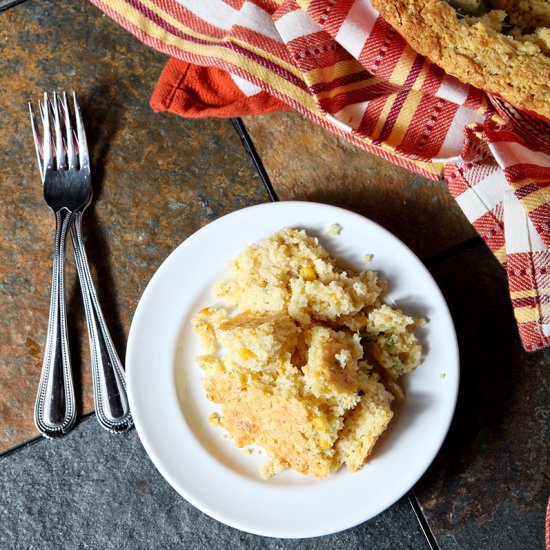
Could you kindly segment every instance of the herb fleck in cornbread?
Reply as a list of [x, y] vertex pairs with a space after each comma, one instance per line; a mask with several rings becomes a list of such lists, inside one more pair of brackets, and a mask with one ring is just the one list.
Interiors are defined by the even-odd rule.
[[225, 301], [226, 307], [202, 309], [193, 319], [194, 331], [200, 336], [204, 354], [196, 359], [203, 370], [202, 383], [210, 400], [221, 405], [221, 415], [211, 415], [210, 424], [226, 428], [238, 448], [256, 444], [264, 448], [270, 459], [261, 472], [263, 477], [269, 477], [289, 467], [304, 474], [322, 478], [345, 465], [352, 472], [362, 467], [393, 416], [392, 403], [404, 397], [397, 380], [421, 363], [421, 347], [413, 331], [421, 322], [385, 305], [381, 297], [386, 285], [374, 272], [354, 272], [342, 270], [316, 240], [302, 231], [284, 228], [269, 238], [248, 247], [230, 264], [232, 278], [215, 288], [215, 295]]

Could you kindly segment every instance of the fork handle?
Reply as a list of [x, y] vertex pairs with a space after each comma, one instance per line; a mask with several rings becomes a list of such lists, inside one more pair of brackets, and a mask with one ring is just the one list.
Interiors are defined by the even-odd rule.
[[60, 438], [72, 429], [76, 420], [76, 407], [67, 334], [67, 329], [64, 284], [64, 265], [66, 238], [69, 225], [71, 221], [72, 213], [64, 208], [55, 213], [56, 225], [51, 295], [48, 327], [45, 351], [35, 407], [34, 416], [35, 423], [39, 431], [48, 438]]
[[106, 325], [92, 279], [82, 236], [82, 212], [76, 211], [71, 226], [71, 233], [77, 269], [80, 281], [87, 322], [91, 353], [91, 360], [95, 409], [98, 421], [104, 428], [112, 432], [123, 432], [129, 429], [133, 423], [128, 400], [126, 388], [125, 374]]

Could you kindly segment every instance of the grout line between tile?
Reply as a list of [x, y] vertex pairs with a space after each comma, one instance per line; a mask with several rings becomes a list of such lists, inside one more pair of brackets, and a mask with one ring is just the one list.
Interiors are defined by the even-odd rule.
[[269, 197], [272, 202], [278, 202], [279, 199], [273, 187], [269, 177], [261, 159], [255, 148], [254, 144], [241, 119], [239, 118], [232, 118], [230, 119], [246, 150], [251, 157], [261, 179], [268, 193]]
[[43, 435], [39, 435], [34, 437], [4, 451], [0, 453], [0, 459], [4, 458], [36, 443], [45, 439], [46, 439]]
[[439, 546], [424, 514], [415, 495], [413, 490], [410, 490], [407, 495], [410, 504], [420, 526], [421, 530], [425, 537], [430, 550], [440, 550]]
[[427, 267], [431, 267], [440, 263], [446, 260], [448, 260], [464, 252], [485, 244], [483, 240], [480, 236], [475, 236], [463, 242], [453, 246], [443, 251], [429, 257], [422, 261]]
[[12, 7], [25, 1], [27, 0], [0, 0], [0, 12], [4, 11]]
[[[21, 443], [0, 452], [0, 459], [4, 458], [34, 444], [46, 439], [48, 439], [41, 435], [38, 435], [34, 437]], [[94, 410], [79, 417], [77, 427], [82, 421], [86, 420], [95, 414], [95, 410]]]

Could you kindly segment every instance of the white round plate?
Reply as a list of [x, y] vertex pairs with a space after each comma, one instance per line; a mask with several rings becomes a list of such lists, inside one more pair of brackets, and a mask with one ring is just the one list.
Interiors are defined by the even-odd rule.
[[[399, 240], [374, 222], [340, 208], [308, 202], [277, 202], [250, 207], [225, 216], [204, 227], [181, 244], [164, 262], [149, 283], [138, 305], [129, 334], [126, 363], [130, 403], [137, 431], [153, 463], [179, 494], [208, 515], [230, 526], [259, 535], [286, 538], [301, 538], [325, 535], [349, 528], [371, 518], [389, 507], [408, 491], [430, 465], [445, 438], [455, 408], [459, 377], [458, 349], [453, 323], [442, 294], [421, 261]], [[218, 407], [207, 400], [200, 382], [201, 370], [193, 360], [200, 352], [198, 340], [190, 326], [191, 317], [203, 307], [217, 303], [212, 294], [213, 285], [228, 277], [227, 263], [246, 246], [269, 236], [283, 227], [300, 228], [315, 236], [343, 264], [359, 270], [373, 269], [389, 281], [388, 302], [392, 300], [409, 315], [426, 317], [429, 322], [418, 332], [425, 351], [424, 362], [404, 380], [407, 400], [399, 407], [387, 431], [378, 442], [369, 461], [360, 471], [351, 474], [344, 469], [323, 480], [313, 479], [291, 471], [284, 472], [268, 480], [262, 480], [259, 473], [261, 464], [266, 458], [256, 449], [250, 456], [233, 446], [221, 429], [211, 427], [206, 418]], [[335, 222], [343, 228], [338, 236], [328, 236], [327, 227]], [[373, 254], [373, 261], [367, 264], [364, 259], [365, 254]]]

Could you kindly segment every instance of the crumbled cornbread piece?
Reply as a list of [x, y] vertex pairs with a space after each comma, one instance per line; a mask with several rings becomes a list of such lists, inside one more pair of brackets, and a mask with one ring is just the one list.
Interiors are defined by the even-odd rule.
[[336, 446], [339, 457], [351, 472], [358, 470], [366, 461], [379, 437], [386, 429], [393, 415], [390, 405], [393, 400], [392, 394], [387, 391], [382, 383], [378, 382], [375, 376], [365, 376], [361, 388], [361, 400], [345, 419], [344, 427], [339, 436]]
[[[232, 278], [215, 289], [215, 295], [223, 299], [228, 306], [251, 312], [285, 313], [301, 323], [310, 323], [312, 319], [336, 322], [341, 315], [354, 315], [366, 307], [378, 304], [383, 285], [374, 272], [348, 273], [335, 265], [326, 251], [318, 243], [317, 239], [308, 236], [303, 232], [285, 228], [269, 238], [246, 248], [230, 265]], [[315, 277], [310, 277], [310, 270], [314, 270]], [[304, 268], [309, 268], [305, 277]]]
[[470, 14], [477, 13], [481, 8], [481, 0], [453, 0], [452, 4], [457, 7], [461, 8], [466, 12]]
[[221, 405], [221, 416], [211, 415], [210, 423], [226, 428], [237, 448], [257, 443], [270, 457], [262, 470], [262, 477], [268, 478], [287, 468], [322, 479], [345, 464], [351, 472], [360, 468], [367, 459], [376, 441], [392, 417], [391, 402], [404, 397], [396, 379], [420, 363], [421, 349], [412, 330], [420, 323], [398, 311], [382, 304], [381, 294], [386, 285], [372, 272], [351, 273], [339, 268], [317, 241], [302, 231], [284, 229], [267, 239], [245, 249], [231, 264], [232, 278], [216, 289], [216, 294], [241, 312], [231, 316], [226, 308], [204, 308], [193, 319], [194, 331], [200, 336], [205, 354], [196, 359], [203, 370], [202, 383], [210, 400]]
[[330, 397], [343, 393], [350, 393], [357, 392], [357, 363], [364, 353], [359, 341], [359, 335], [351, 333], [338, 332], [322, 326], [314, 326], [306, 333], [306, 341], [308, 345], [308, 361], [302, 370], [306, 381], [314, 395]]
[[264, 369], [267, 365], [271, 368], [277, 368], [277, 358], [289, 359], [292, 351], [296, 348], [298, 336], [301, 330], [288, 315], [274, 314], [253, 314], [248, 311], [237, 315], [219, 325], [216, 334], [220, 342], [228, 352], [226, 360], [230, 360], [243, 367], [255, 370]]
[[287, 469], [289, 467], [286, 463], [275, 460], [269, 460], [262, 466], [261, 475], [262, 479], [268, 479], [281, 472]]
[[321, 448], [316, 443], [321, 439], [330, 438], [331, 445], [336, 438], [337, 431], [320, 433], [312, 421], [324, 412], [315, 399], [302, 399], [299, 390], [299, 382], [277, 391], [275, 383], [270, 384], [251, 373], [245, 380], [239, 371], [228, 371], [206, 379], [204, 385], [210, 400], [223, 404], [221, 425], [233, 435], [235, 446], [241, 447], [255, 443], [263, 447], [271, 458], [276, 459], [305, 474], [321, 477], [325, 476], [335, 469], [332, 457], [333, 451]]
[[201, 344], [204, 352], [208, 354], [214, 354], [217, 350], [217, 344], [215, 334], [215, 327], [217, 326], [227, 318], [228, 313], [226, 309], [222, 308], [204, 308], [193, 318], [192, 322], [195, 333], [201, 338]]
[[422, 323], [423, 319], [418, 321], [403, 314], [400, 310], [390, 308], [386, 304], [368, 314], [367, 332], [370, 342], [366, 345], [372, 355], [394, 380], [411, 371], [419, 364], [421, 356], [421, 346], [411, 329], [415, 327], [417, 323]]

